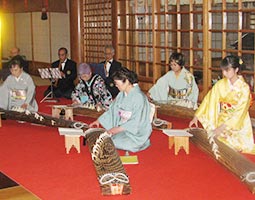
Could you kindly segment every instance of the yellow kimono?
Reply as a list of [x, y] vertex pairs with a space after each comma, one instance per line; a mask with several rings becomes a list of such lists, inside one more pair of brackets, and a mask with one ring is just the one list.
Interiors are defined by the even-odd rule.
[[250, 104], [251, 96], [249, 87], [244, 80], [242, 76], [238, 76], [238, 80], [232, 85], [228, 79], [224, 78], [218, 81], [205, 97], [202, 103], [196, 112], [195, 115], [201, 123], [208, 133], [218, 127], [223, 123], [226, 125], [226, 129], [219, 135], [218, 139], [230, 147], [235, 149], [244, 153], [255, 153], [253, 134], [251, 122], [248, 111]]

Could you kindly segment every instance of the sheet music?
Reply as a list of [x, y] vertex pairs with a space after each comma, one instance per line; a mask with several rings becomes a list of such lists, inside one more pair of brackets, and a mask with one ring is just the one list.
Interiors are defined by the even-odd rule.
[[68, 128], [60, 128], [59, 126], [58, 130], [60, 135], [83, 135], [83, 130], [82, 129]]
[[59, 69], [60, 68], [49, 68], [50, 72], [52, 76], [52, 78], [59, 79], [61, 79], [62, 78], [61, 73]]
[[49, 68], [42, 68], [38, 69], [40, 75], [42, 79], [51, 78], [51, 75], [48, 69]]
[[165, 129], [164, 128], [163, 133], [169, 136], [178, 136], [182, 137], [180, 136], [192, 137], [193, 135], [189, 133], [185, 130], [179, 129]]

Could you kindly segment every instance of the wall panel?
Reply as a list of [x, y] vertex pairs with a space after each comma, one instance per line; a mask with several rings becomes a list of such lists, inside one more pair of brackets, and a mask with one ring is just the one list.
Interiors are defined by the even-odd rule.
[[69, 14], [65, 13], [52, 13], [50, 14], [51, 22], [51, 43], [52, 49], [51, 47], [52, 54], [51, 56], [53, 61], [59, 58], [57, 52], [60, 47], [66, 47], [68, 50], [70, 56], [70, 33]]
[[6, 58], [9, 57], [10, 53], [9, 52], [11, 48], [15, 45], [15, 38], [14, 19], [14, 15], [10, 13], [4, 13], [1, 15], [2, 25], [2, 58]]
[[37, 12], [34, 12], [32, 15], [32, 23], [33, 31], [32, 29], [33, 39], [33, 47], [34, 59], [35, 61], [44, 62], [50, 62], [50, 42], [49, 25], [49, 21], [47, 20], [41, 20], [41, 13]]
[[32, 60], [32, 44], [31, 25], [31, 14], [29, 13], [16, 13], [15, 16], [15, 22], [16, 42], [16, 46], [20, 48], [22, 56], [23, 55], [25, 55], [27, 60]]

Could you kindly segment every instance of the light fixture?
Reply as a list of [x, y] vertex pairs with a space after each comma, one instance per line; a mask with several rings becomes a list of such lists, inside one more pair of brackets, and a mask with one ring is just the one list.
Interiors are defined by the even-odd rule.
[[42, 9], [41, 20], [47, 20], [48, 18], [47, 14], [48, 6], [48, 0], [42, 0]]

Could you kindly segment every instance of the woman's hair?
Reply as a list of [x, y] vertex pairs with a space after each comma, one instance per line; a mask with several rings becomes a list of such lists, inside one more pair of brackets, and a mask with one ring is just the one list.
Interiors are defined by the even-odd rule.
[[242, 59], [237, 56], [233, 55], [228, 55], [230, 56], [227, 56], [221, 61], [220, 68], [225, 69], [230, 67], [236, 69], [238, 68], [239, 69], [239, 73], [243, 65], [243, 63]]
[[18, 60], [15, 59], [11, 61], [9, 65], [9, 68], [11, 68], [16, 65], [17, 65], [21, 68], [22, 68], [21, 64], [22, 63]]
[[122, 80], [120, 81], [125, 82], [127, 79], [131, 84], [138, 83], [138, 78], [136, 73], [130, 70], [125, 67], [123, 67], [118, 70], [119, 71], [114, 72], [112, 76], [113, 80]]
[[185, 65], [185, 60], [184, 55], [180, 53], [174, 52], [174, 54], [173, 52], [169, 58], [169, 63], [170, 65], [171, 61], [175, 61], [176, 63], [182, 67]]

